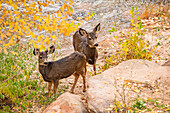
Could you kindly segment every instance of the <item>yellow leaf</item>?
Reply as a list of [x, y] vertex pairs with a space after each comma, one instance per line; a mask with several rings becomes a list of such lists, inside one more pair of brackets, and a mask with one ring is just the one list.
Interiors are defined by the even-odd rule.
[[64, 12], [64, 5], [60, 8], [61, 12]]
[[70, 3], [74, 4], [72, 3], [75, 3], [71, 0], [70, 0]]
[[84, 23], [83, 20], [80, 20], [81, 23]]
[[38, 48], [38, 44], [37, 46], [34, 42], [34, 48]]
[[132, 24], [134, 20], [133, 19], [129, 20], [131, 21]]
[[14, 43], [14, 39], [13, 41], [14, 37], [14, 35], [13, 35], [10, 40], [9, 43], [10, 44]]
[[49, 37], [46, 37], [46, 44], [49, 44]]
[[39, 22], [42, 22], [42, 18], [41, 19], [40, 17]]
[[54, 5], [54, 1], [53, 1], [50, 3]]
[[83, 18], [81, 17], [77, 17], [78, 20], [81, 20]]
[[51, 38], [56, 39], [57, 39], [56, 35], [51, 35]]
[[64, 17], [62, 17], [63, 22], [66, 18]]
[[17, 31], [18, 29], [18, 23], [19, 22], [15, 23], [14, 31]]
[[130, 10], [129, 12], [132, 16], [133, 11]]
[[147, 100], [151, 100], [153, 98], [149, 97], [148, 96]]
[[60, 21], [60, 18], [56, 18], [56, 21]]
[[18, 53], [13, 51], [10, 52], [13, 54], [18, 55]]
[[71, 16], [71, 14], [68, 10], [67, 14], [70, 16]]
[[31, 39], [30, 44], [33, 44], [34, 42], [34, 40], [32, 40]]
[[50, 17], [49, 17], [45, 19], [46, 25], [48, 25], [49, 24], [51, 20], [50, 21]]
[[69, 36], [69, 32], [66, 32], [66, 36], [68, 37]]
[[86, 16], [85, 18], [86, 22], [88, 19]]
[[23, 36], [23, 34], [21, 30], [22, 29], [18, 29], [18, 31], [19, 35]]
[[48, 28], [48, 27], [45, 26], [43, 27], [46, 32]]
[[141, 91], [138, 89], [133, 90], [138, 93]]
[[35, 36], [33, 32], [30, 33], [32, 38], [35, 38]]
[[7, 36], [5, 34], [1, 33], [1, 38], [3, 41], [4, 37], [6, 40]]
[[78, 25], [75, 25], [76, 30], [80, 29], [79, 28]]
[[9, 43], [8, 43], [4, 45], [7, 49], [9, 47]]
[[23, 6], [26, 6], [26, 2], [25, 3], [24, 1]]
[[39, 35], [37, 38], [37, 42], [40, 42], [41, 41], [41, 37]]
[[116, 40], [118, 40], [118, 36], [116, 36]]
[[40, 47], [40, 51], [44, 50], [45, 48], [46, 47], [41, 44]]
[[39, 12], [39, 10], [36, 6], [36, 12]]
[[63, 8], [66, 8], [67, 6], [67, 5], [64, 1]]
[[61, 17], [62, 15], [62, 14], [59, 10], [57, 13], [57, 17]]
[[39, 18], [39, 16], [34, 15], [33, 18], [33, 20], [38, 20]]
[[45, 23], [43, 21], [42, 27], [44, 28], [45, 27]]
[[18, 39], [21, 39], [20, 35], [19, 37], [18, 35]]
[[73, 27], [72, 26], [72, 31], [75, 32], [77, 30]]
[[165, 110], [169, 112], [170, 110], [170, 109], [167, 109]]
[[4, 48], [4, 52], [7, 56], [8, 52], [6, 49], [7, 48]]

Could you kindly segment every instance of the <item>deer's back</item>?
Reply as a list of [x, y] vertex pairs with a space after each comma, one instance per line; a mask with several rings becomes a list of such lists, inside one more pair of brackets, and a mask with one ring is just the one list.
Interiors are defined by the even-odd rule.
[[75, 72], [77, 72], [81, 74], [83, 66], [85, 66], [85, 56], [82, 54], [78, 52], [74, 52], [74, 53], [59, 60], [51, 62], [48, 62], [47, 70], [49, 70], [48, 77], [48, 79], [60, 79], [65, 78], [71, 75]]

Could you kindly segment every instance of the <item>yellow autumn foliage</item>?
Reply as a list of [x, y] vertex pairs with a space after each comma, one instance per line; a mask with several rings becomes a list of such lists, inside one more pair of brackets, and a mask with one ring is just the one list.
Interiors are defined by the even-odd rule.
[[[0, 30], [0, 36], [1, 40], [6, 44], [0, 44], [1, 48], [1, 52], [8, 54], [8, 52], [7, 48], [18, 42], [22, 38], [29, 37], [31, 45], [32, 43], [34, 47], [39, 47], [44, 49], [45, 45], [53, 43], [49, 40], [57, 39], [56, 37], [60, 35], [67, 36], [68, 36], [73, 32], [75, 32], [78, 28], [78, 26], [73, 22], [68, 20], [68, 16], [71, 16], [73, 12], [73, 6], [72, 6], [74, 2], [71, 0], [66, 0], [65, 2], [61, 3], [61, 2], [57, 0], [53, 1], [50, 0], [40, 1], [29, 0], [29, 2], [25, 0], [20, 0], [17, 2], [15, 2], [11, 0], [2, 0], [4, 1], [0, 1], [0, 10], [2, 11], [2, 15], [0, 17], [0, 25], [1, 23]], [[59, 4], [57, 3], [61, 4], [61, 5], [58, 11], [48, 13], [48, 11], [44, 12], [43, 8], [49, 7], [49, 3], [51, 5]], [[46, 33], [50, 33], [53, 35], [47, 39], [45, 38], [47, 37]], [[12, 42], [10, 41], [11, 39], [12, 37]], [[6, 4], [8, 5], [3, 5]]]

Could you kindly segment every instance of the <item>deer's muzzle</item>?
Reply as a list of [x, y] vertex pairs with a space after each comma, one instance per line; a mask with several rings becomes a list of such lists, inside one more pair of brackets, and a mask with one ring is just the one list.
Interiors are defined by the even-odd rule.
[[97, 47], [98, 45], [98, 44], [97, 42], [96, 44], [93, 45]]

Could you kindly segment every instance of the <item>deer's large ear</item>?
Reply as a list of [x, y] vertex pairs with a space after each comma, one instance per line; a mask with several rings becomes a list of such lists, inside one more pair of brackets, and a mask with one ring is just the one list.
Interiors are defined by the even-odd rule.
[[33, 53], [34, 55], [38, 55], [40, 52], [41, 51], [37, 48], [35, 49], [34, 47]]
[[93, 31], [96, 35], [96, 32], [100, 31], [100, 22], [93, 30]]
[[46, 50], [47, 54], [51, 54], [54, 53], [55, 49], [55, 46], [53, 44], [50, 48], [50, 50]]
[[79, 28], [79, 33], [82, 37], [83, 36], [87, 37], [88, 34], [87, 31], [81, 28]]

